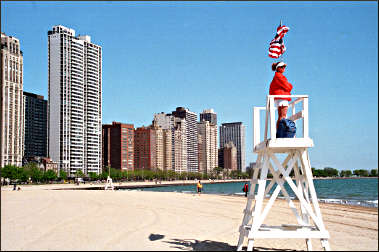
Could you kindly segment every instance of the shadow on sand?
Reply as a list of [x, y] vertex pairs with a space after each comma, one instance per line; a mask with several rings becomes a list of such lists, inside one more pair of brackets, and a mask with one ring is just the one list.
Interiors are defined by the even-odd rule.
[[[171, 248], [174, 248], [182, 250], [205, 251], [235, 251], [237, 250], [237, 246], [231, 245], [227, 243], [215, 241], [207, 240], [201, 241], [194, 239], [173, 239], [170, 241], [163, 241], [170, 244], [172, 244]], [[267, 247], [254, 247], [254, 251], [294, 251], [296, 250], [283, 249], [271, 248]], [[244, 246], [242, 251], [246, 251], [247, 247], [245, 246]]]

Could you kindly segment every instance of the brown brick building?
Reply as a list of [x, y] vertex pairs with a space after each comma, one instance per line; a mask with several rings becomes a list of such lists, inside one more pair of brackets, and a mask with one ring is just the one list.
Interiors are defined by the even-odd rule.
[[150, 127], [143, 127], [145, 126], [137, 128], [135, 131], [134, 146], [134, 161], [135, 169], [143, 169], [148, 170], [155, 169], [156, 161], [156, 133], [154, 128]]
[[224, 169], [233, 170], [237, 170], [237, 149], [235, 145], [230, 141], [225, 145], [223, 149], [223, 153]]
[[119, 169], [123, 171], [130, 170], [128, 171], [134, 170], [134, 124], [125, 124], [118, 122], [112, 122], [112, 124], [106, 124], [102, 125], [103, 164], [103, 168], [109, 166], [113, 168]]

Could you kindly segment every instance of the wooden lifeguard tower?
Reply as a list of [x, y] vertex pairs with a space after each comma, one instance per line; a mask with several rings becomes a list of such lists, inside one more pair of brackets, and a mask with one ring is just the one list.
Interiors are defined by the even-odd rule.
[[104, 190], [112, 190], [112, 191], [114, 190], [114, 186], [112, 180], [112, 178], [110, 176], [110, 167], [108, 167], [108, 175], [106, 184]]
[[[312, 250], [311, 238], [320, 239], [322, 247], [326, 250], [330, 250], [328, 239], [330, 238], [328, 231], [325, 228], [322, 218], [314, 185], [308, 152], [308, 148], [313, 147], [313, 140], [309, 138], [308, 129], [308, 95], [267, 95], [266, 107], [254, 107], [253, 118], [253, 123], [254, 129], [253, 136], [254, 152], [258, 154], [256, 164], [251, 181], [251, 187], [249, 193], [242, 223], [239, 229], [240, 234], [238, 243], [237, 250], [241, 251], [246, 236], [248, 241], [247, 250], [252, 252], [255, 239], [268, 238], [282, 238], [286, 239], [291, 238], [305, 238], [307, 249]], [[293, 102], [289, 103], [288, 114], [293, 114], [287, 117], [294, 121], [299, 121], [296, 124], [297, 128], [302, 125], [298, 124], [302, 121], [303, 137], [287, 138], [276, 138], [276, 109], [274, 102], [274, 97], [291, 97]], [[282, 193], [290, 208], [296, 217], [297, 224], [283, 224], [279, 226], [271, 226], [263, 224], [264, 221], [280, 192]], [[260, 141], [260, 112], [265, 109], [265, 125], [264, 140]], [[295, 205], [284, 185], [286, 181], [299, 201], [299, 210]], [[279, 160], [276, 156], [278, 154], [283, 154], [287, 156], [282, 163]], [[271, 181], [266, 187], [267, 177], [269, 170], [273, 176]], [[295, 184], [289, 175], [293, 169], [296, 183]], [[268, 194], [275, 184], [276, 187], [270, 197]], [[302, 109], [296, 112], [296, 105]], [[264, 200], [265, 197], [270, 198], [265, 204]], [[255, 188], [258, 184], [257, 193], [255, 195]], [[270, 132], [270, 138], [267, 137]]]

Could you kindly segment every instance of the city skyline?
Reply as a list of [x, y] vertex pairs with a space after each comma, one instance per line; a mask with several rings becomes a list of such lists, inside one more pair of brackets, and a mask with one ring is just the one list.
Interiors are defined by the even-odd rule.
[[[46, 33], [54, 25], [60, 24], [93, 36], [95, 43], [101, 44], [104, 50], [103, 89], [103, 124], [119, 121], [125, 123], [132, 123], [137, 126], [148, 125], [153, 114], [180, 106], [187, 107], [198, 115], [204, 108], [213, 108], [217, 111], [219, 124], [242, 121], [246, 126], [246, 164], [255, 161], [256, 155], [252, 153], [252, 106], [263, 106], [273, 74], [270, 69], [273, 60], [268, 57], [268, 45], [280, 20], [291, 29], [285, 37], [287, 50], [282, 58], [288, 65], [285, 75], [294, 86], [294, 94], [308, 94], [310, 98], [310, 134], [316, 145], [310, 150], [311, 164], [315, 168], [332, 167], [339, 169], [377, 169], [377, 2], [318, 3], [314, 2], [276, 3], [251, 2], [243, 3], [146, 3], [124, 2], [106, 3], [98, 2], [53, 4], [55, 3], [1, 2], [2, 31], [19, 39], [24, 55], [24, 90], [47, 97], [47, 49], [41, 43], [47, 45]], [[81, 17], [84, 10], [88, 14], [86, 18]], [[71, 13], [70, 17], [64, 16], [67, 11]], [[28, 18], [30, 14], [40, 18]], [[366, 129], [362, 133], [356, 129]], [[124, 99], [122, 94], [127, 95], [128, 99]], [[26, 24], [23, 20], [32, 20]]]

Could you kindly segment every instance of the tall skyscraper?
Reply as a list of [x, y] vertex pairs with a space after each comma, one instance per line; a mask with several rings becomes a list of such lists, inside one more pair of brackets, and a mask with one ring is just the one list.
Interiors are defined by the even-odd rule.
[[[224, 148], [225, 145], [231, 141], [233, 142], [233, 143], [237, 149], [237, 169], [242, 172], [246, 172], [245, 159], [245, 126], [241, 123], [243, 122], [235, 122], [233, 123], [223, 123], [220, 127], [220, 149]], [[224, 162], [224, 167], [225, 165], [225, 160]]]
[[112, 124], [106, 124], [102, 125], [102, 152], [103, 168], [109, 166], [113, 168], [119, 169], [122, 171], [130, 171], [134, 170], [134, 124], [126, 124], [118, 122], [112, 122]]
[[47, 157], [47, 100], [45, 100], [43, 96], [27, 92], [23, 92], [24, 102], [24, 154], [24, 158], [28, 159], [35, 157]]
[[190, 110], [182, 107], [177, 107], [175, 111], [172, 112], [172, 115], [177, 118], [185, 119], [186, 123], [186, 130], [187, 152], [187, 168], [188, 172], [197, 172], [199, 171], [198, 164], [198, 145], [197, 118], [197, 114], [193, 112], [189, 111]]
[[214, 111], [213, 109], [206, 109], [201, 113], [200, 114], [200, 121], [209, 121], [211, 124], [216, 125], [217, 125], [217, 115]]
[[199, 168], [199, 172], [206, 173], [210, 173], [214, 168], [218, 166], [218, 159], [217, 136], [217, 125], [212, 124], [208, 121], [205, 120], [197, 123], [198, 131], [198, 138]]
[[102, 164], [101, 160], [102, 146], [101, 142], [102, 116], [101, 112], [102, 104], [101, 100], [102, 94], [102, 47], [91, 42], [91, 38], [87, 35], [81, 36], [75, 36], [75, 30], [59, 25], [48, 31], [48, 113], [49, 117], [48, 124], [49, 134], [48, 149], [50, 158], [54, 161], [58, 162], [59, 168], [65, 170], [70, 176], [74, 176], [76, 171], [80, 170], [85, 174], [91, 172], [100, 173]]
[[24, 118], [23, 111], [23, 54], [20, 48], [20, 43], [17, 38], [1, 33], [1, 86], [0, 109], [1, 113], [0, 124], [0, 167], [8, 165], [22, 166], [24, 131], [23, 123]]

